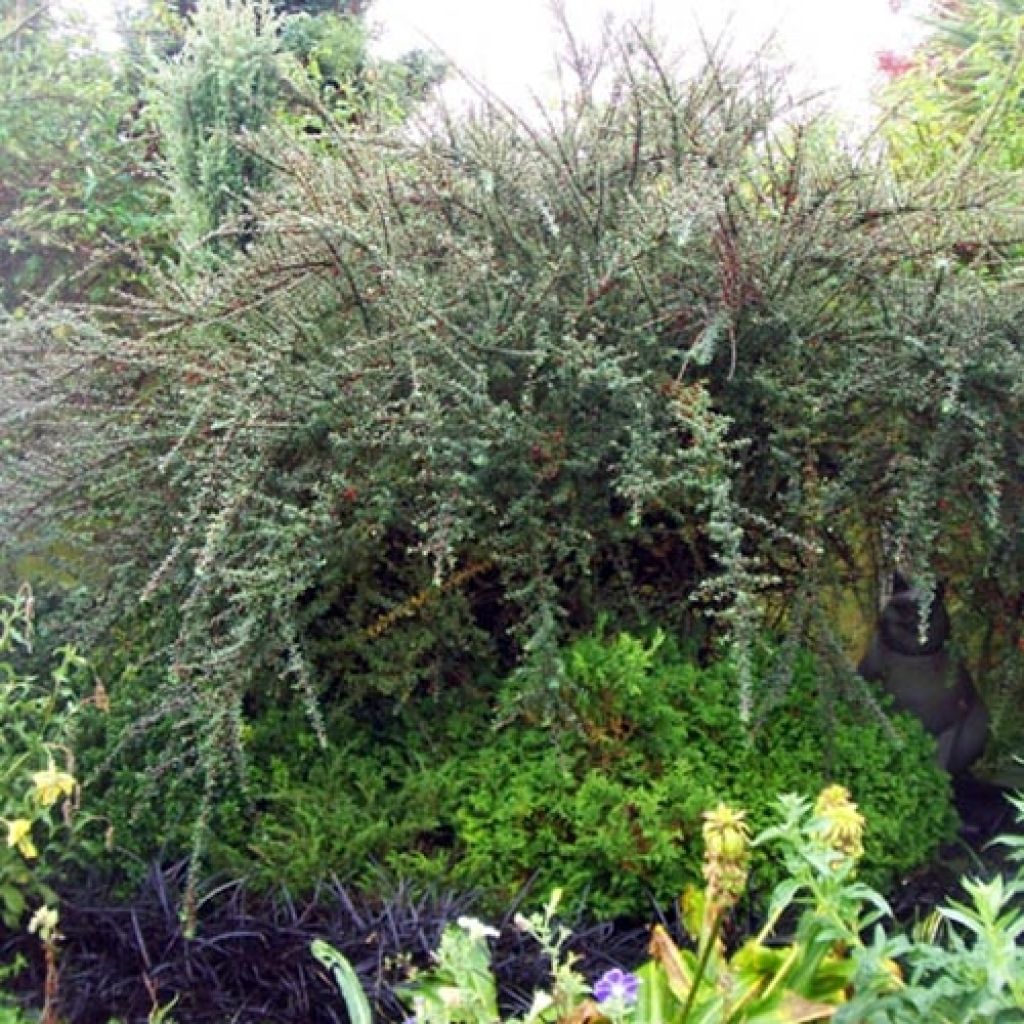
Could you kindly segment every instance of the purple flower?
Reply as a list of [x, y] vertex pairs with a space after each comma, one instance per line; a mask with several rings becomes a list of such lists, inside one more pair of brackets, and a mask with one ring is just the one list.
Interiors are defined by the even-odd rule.
[[593, 986], [593, 995], [600, 1004], [616, 999], [626, 1005], [630, 1005], [636, 1002], [639, 985], [639, 980], [635, 975], [617, 968], [613, 968], [605, 972]]

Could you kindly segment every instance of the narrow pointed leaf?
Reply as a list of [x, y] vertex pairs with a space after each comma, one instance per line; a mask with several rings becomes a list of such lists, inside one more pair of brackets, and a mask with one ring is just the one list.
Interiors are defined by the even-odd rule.
[[343, 997], [352, 1024], [372, 1024], [372, 1013], [361, 983], [349, 961], [340, 953], [324, 941], [318, 939], [311, 942], [311, 952], [321, 963], [330, 970]]

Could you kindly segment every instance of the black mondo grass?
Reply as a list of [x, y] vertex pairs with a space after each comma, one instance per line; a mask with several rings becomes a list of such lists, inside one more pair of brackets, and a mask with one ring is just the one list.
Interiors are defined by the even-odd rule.
[[[332, 982], [308, 952], [311, 940], [322, 937], [344, 953], [354, 965], [381, 1020], [401, 1019], [405, 1016], [392, 988], [402, 979], [396, 967], [400, 949], [424, 958], [438, 939], [445, 922], [464, 912], [470, 901], [449, 897], [415, 897], [401, 888], [385, 901], [356, 899], [337, 883], [326, 883], [301, 903], [285, 891], [255, 898], [239, 880], [207, 887], [197, 906], [198, 927], [194, 937], [188, 939], [180, 911], [188, 866], [182, 862], [165, 869], [152, 868], [131, 901], [118, 901], [102, 886], [65, 893], [61, 911], [61, 1014], [72, 1024], [106, 1024], [111, 1018], [130, 1024], [146, 1021], [154, 1007], [174, 1004], [174, 1019], [198, 1024], [318, 1022], [341, 1024], [348, 1019]], [[41, 965], [32, 956], [30, 968], [17, 980], [24, 991], [42, 992]], [[29, 955], [31, 947], [22, 936], [5, 936], [0, 953], [7, 960], [17, 949]]]
[[[60, 1014], [70, 1024], [146, 1024], [154, 1008], [173, 1006], [173, 1020], [194, 1024], [348, 1024], [344, 1002], [329, 975], [310, 953], [310, 942], [323, 938], [349, 960], [363, 984], [376, 1020], [399, 1022], [409, 1014], [396, 993], [411, 965], [426, 967], [446, 925], [474, 911], [475, 897], [462, 894], [417, 894], [401, 884], [385, 899], [357, 895], [337, 881], [326, 882], [303, 901], [283, 890], [271, 895], [254, 895], [241, 880], [206, 885], [198, 900], [196, 935], [188, 939], [181, 910], [188, 868], [185, 861], [165, 868], [153, 867], [130, 900], [118, 900], [104, 884], [92, 884], [65, 893], [61, 905]], [[525, 1010], [535, 990], [548, 984], [549, 966], [534, 940], [515, 929], [515, 906], [498, 921], [501, 935], [490, 944], [503, 1007], [512, 1014]], [[578, 966], [588, 978], [614, 965], [633, 964], [642, 960], [650, 931], [646, 924], [567, 922], [573, 931], [568, 946], [579, 957]], [[19, 951], [30, 963], [13, 983], [28, 1006], [34, 1004], [43, 990], [43, 963], [30, 936], [0, 932], [0, 962], [10, 962]]]

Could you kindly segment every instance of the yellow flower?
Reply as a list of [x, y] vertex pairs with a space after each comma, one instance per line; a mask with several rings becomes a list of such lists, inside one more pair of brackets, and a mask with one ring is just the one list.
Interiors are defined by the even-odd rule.
[[863, 854], [863, 839], [865, 820], [852, 800], [848, 791], [843, 786], [833, 785], [822, 790], [815, 804], [815, 811], [824, 824], [823, 835], [825, 842], [840, 854], [855, 860], [859, 859]]
[[704, 813], [703, 837], [705, 846], [705, 852], [702, 870], [706, 883], [706, 913], [715, 916], [733, 906], [744, 892], [748, 874], [750, 832], [743, 813], [721, 804], [715, 810]]
[[715, 810], [704, 813], [703, 837], [707, 853], [720, 859], [741, 864], [748, 856], [749, 838], [749, 828], [746, 823], [744, 811], [736, 811], [721, 803]]
[[69, 796], [73, 793], [76, 783], [73, 776], [65, 772], [58, 771], [51, 759], [46, 770], [32, 774], [35, 797], [40, 804], [45, 807], [52, 806], [62, 796]]
[[849, 791], [843, 785], [833, 784], [824, 788], [820, 793], [816, 801], [815, 806], [817, 813], [821, 815], [831, 808], [848, 805], [851, 801]]
[[32, 859], [38, 856], [38, 852], [31, 838], [32, 821], [24, 818], [19, 818], [7, 822], [8, 833], [7, 844], [9, 848], [17, 848], [25, 859]]

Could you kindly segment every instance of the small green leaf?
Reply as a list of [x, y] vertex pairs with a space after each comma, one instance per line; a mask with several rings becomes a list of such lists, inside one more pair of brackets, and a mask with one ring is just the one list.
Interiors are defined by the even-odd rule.
[[25, 906], [25, 899], [22, 893], [16, 886], [9, 884], [2, 884], [0, 888], [0, 898], [4, 905], [3, 920], [9, 925], [15, 924], [22, 914]]

